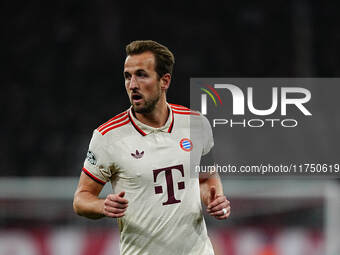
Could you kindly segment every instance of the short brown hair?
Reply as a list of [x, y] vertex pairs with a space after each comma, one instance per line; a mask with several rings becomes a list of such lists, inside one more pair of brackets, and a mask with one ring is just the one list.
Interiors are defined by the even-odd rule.
[[173, 70], [173, 66], [175, 61], [173, 53], [165, 46], [151, 40], [138, 40], [132, 42], [126, 46], [126, 53], [129, 57], [129, 55], [134, 55], [141, 54], [145, 52], [152, 52], [155, 58], [155, 70], [160, 78], [167, 73], [169, 73], [172, 75]]

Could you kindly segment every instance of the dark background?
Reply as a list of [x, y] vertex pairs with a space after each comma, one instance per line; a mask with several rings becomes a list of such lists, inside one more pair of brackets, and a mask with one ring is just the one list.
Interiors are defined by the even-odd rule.
[[174, 76], [168, 95], [168, 101], [189, 106], [189, 77], [335, 77], [340, 75], [340, 61], [339, 54], [340, 34], [339, 29], [340, 21], [338, 17], [340, 4], [335, 1], [282, 0], [278, 1], [222, 1], [216, 4], [212, 1], [186, 1], [176, 2], [154, 1], [141, 2], [127, 1], [90, 1], [62, 0], [57, 2], [45, 1], [31, 1], [25, 2], [5, 1], [1, 4], [0, 13], [2, 37], [0, 46], [3, 65], [1, 77], [1, 145], [0, 176], [78, 176], [94, 129], [111, 117], [126, 109], [129, 105], [125, 92], [122, 71], [125, 54], [125, 45], [134, 40], [151, 39], [166, 45], [175, 55], [176, 60]]

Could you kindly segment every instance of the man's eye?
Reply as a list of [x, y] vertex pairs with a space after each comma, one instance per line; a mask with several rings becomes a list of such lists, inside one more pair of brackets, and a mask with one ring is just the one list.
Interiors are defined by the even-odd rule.
[[141, 77], [147, 77], [147, 74], [145, 73], [139, 73], [138, 76]]

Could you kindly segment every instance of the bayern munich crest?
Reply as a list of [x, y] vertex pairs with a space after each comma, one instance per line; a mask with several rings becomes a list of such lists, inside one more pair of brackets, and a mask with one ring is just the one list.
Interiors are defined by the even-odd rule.
[[180, 146], [184, 151], [188, 151], [188, 152], [192, 150], [193, 149], [193, 145], [191, 140], [187, 138], [183, 138], [183, 140], [182, 138], [180, 142]]

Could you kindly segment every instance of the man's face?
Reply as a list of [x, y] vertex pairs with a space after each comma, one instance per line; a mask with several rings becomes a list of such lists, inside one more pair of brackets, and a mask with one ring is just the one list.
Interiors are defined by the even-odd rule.
[[131, 55], [126, 58], [124, 66], [124, 70], [125, 86], [131, 103], [135, 112], [140, 113], [148, 113], [152, 112], [160, 98], [162, 93], [160, 81], [157, 74], [155, 70], [155, 60], [154, 55], [150, 52], [145, 52], [137, 55]]

